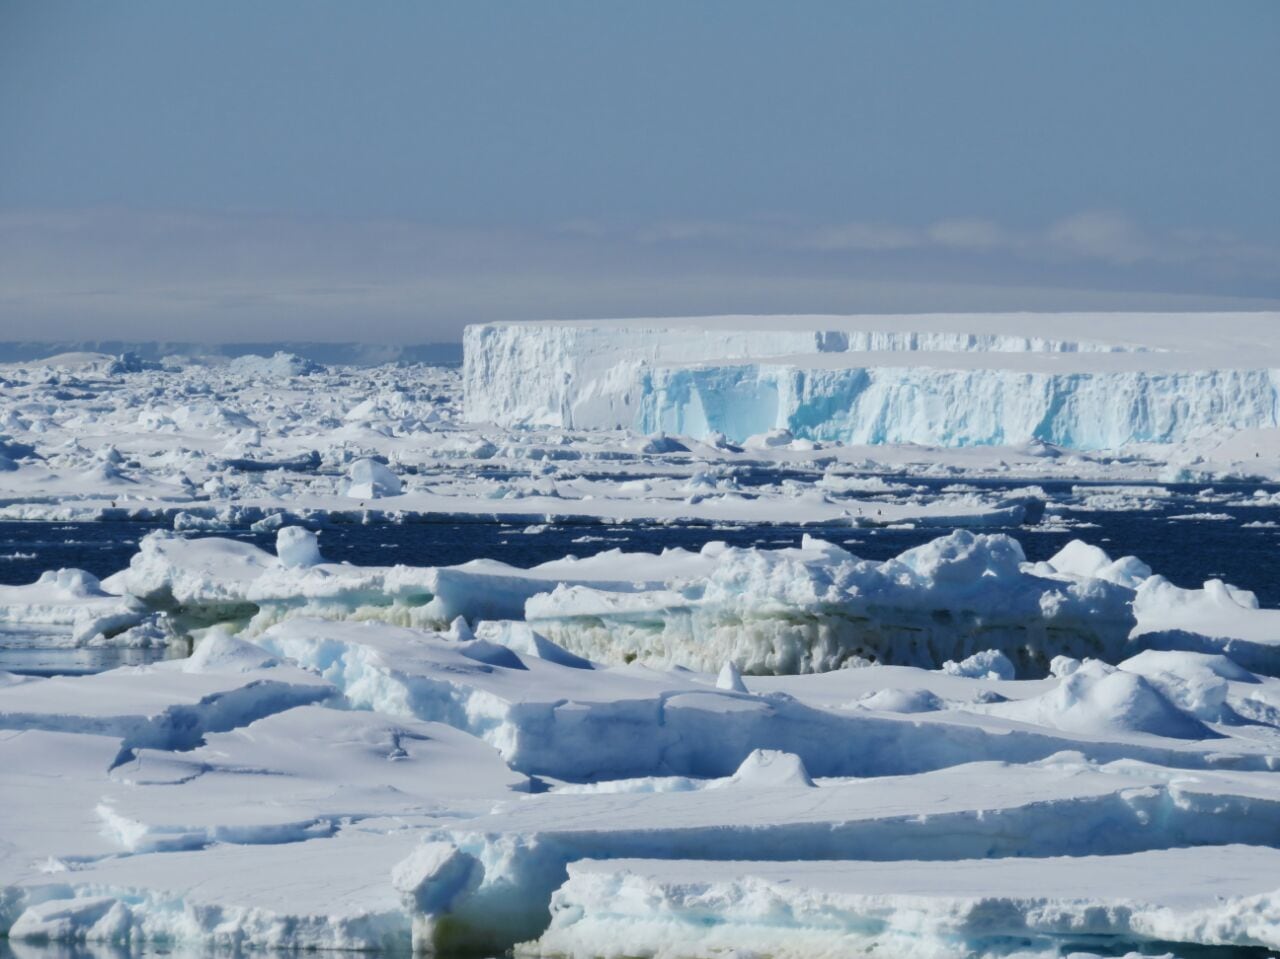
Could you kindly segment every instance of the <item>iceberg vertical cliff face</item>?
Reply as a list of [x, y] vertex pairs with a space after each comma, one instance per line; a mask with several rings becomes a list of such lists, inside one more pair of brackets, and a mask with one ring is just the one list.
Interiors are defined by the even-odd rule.
[[1037, 439], [1067, 447], [1085, 449], [1113, 448], [1132, 442], [1176, 443], [1205, 430], [1268, 427], [1277, 425], [1277, 372], [1269, 370], [1222, 370], [1159, 374], [1142, 372], [1057, 374], [990, 369], [973, 371], [901, 368], [814, 370], [765, 365], [651, 370], [644, 374], [634, 426], [645, 433], [661, 431], [698, 436], [717, 431], [735, 439], [781, 427], [809, 439], [861, 444], [910, 443], [949, 446], [1005, 444]]
[[595, 326], [576, 324], [493, 324], [468, 327], [464, 333], [464, 385], [467, 417], [474, 421], [568, 427], [603, 428], [634, 425], [645, 387], [644, 374], [649, 370], [693, 359], [725, 358], [744, 361], [758, 356], [823, 352], [824, 334], [810, 330], [729, 330], [688, 327], [675, 335], [659, 321], [638, 321], [637, 325]]
[[[909, 317], [720, 317], [686, 320], [472, 326], [465, 333], [466, 414], [472, 421], [578, 428], [629, 428], [648, 433], [663, 431], [701, 437], [717, 431], [734, 440], [779, 428], [810, 439], [851, 443], [912, 443], [954, 446], [1043, 441], [1079, 449], [1113, 448], [1132, 442], [1178, 443], [1210, 431], [1277, 426], [1280, 407], [1280, 314], [1060, 314], [1048, 315], [1006, 314]], [[886, 330], [875, 327], [910, 323], [921, 328]], [[1044, 330], [1043, 335], [1027, 336], [1018, 330]]]

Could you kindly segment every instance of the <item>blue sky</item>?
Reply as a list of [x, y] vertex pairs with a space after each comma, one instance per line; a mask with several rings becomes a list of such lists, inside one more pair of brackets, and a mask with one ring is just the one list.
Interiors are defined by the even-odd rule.
[[1266, 307], [1280, 304], [1280, 122], [1280, 5], [1268, 2], [735, 2], [377, 3], [0, 0], [0, 335], [197, 339], [296, 338], [419, 341], [455, 338], [463, 322], [490, 319], [740, 311]]

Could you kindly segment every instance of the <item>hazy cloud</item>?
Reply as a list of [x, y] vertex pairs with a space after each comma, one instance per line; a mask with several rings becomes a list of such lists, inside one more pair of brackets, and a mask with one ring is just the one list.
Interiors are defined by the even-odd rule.
[[735, 312], [820, 312], [1104, 308], [1275, 308], [1280, 302], [1280, 251], [1213, 229], [1150, 230], [1117, 213], [1083, 212], [1030, 230], [983, 219], [947, 219], [925, 224], [674, 221], [628, 227], [581, 220], [544, 230], [510, 227], [448, 227], [405, 220], [216, 215], [100, 209], [0, 214], [0, 338], [351, 339], [421, 342], [456, 339], [464, 323], [500, 319]]
[[1050, 248], [1071, 256], [1098, 259], [1123, 265], [1149, 259], [1156, 255], [1155, 249], [1134, 223], [1118, 214], [1102, 212], [1086, 212], [1056, 222], [1048, 229], [1045, 238]]
[[919, 248], [925, 238], [920, 231], [905, 227], [875, 223], [854, 223], [820, 227], [801, 236], [800, 245], [811, 249], [829, 251], [855, 251], [874, 252], [897, 251]]
[[985, 252], [1002, 248], [1007, 248], [1010, 244], [1010, 233], [992, 221], [977, 219], [940, 220], [932, 225], [926, 230], [928, 239], [935, 244], [950, 249], [973, 252]]

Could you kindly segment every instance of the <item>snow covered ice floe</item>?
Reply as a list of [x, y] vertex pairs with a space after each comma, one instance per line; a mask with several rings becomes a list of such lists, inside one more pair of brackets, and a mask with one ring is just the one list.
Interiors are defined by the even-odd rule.
[[[716, 673], [603, 665], [576, 658], [519, 622], [483, 622], [439, 632], [378, 622], [290, 617], [246, 641], [217, 628], [203, 633], [192, 659], [89, 676], [0, 683], [0, 792], [7, 800], [0, 838], [0, 925], [11, 938], [294, 948], [504, 948], [612, 956], [625, 940], [637, 954], [701, 955], [783, 939], [832, 955], [853, 944], [945, 955], [985, 947], [1024, 923], [1029, 943], [1050, 952], [1077, 934], [1113, 944], [1165, 940], [1275, 944], [1265, 873], [1280, 835], [1280, 680], [1245, 669], [1223, 655], [1147, 651], [1115, 667], [1060, 661], [1044, 680], [1006, 679], [995, 655], [951, 671], [887, 666], [719, 682]], [[1191, 888], [1143, 885], [1161, 870], [1161, 853], [1180, 868], [1214, 876], [1224, 860], [1242, 865], [1212, 903]], [[1095, 674], [1139, 681], [1160, 710], [1134, 713], [1125, 697], [1082, 695], [1080, 684]], [[929, 708], [918, 712], [882, 695], [891, 689], [928, 695]], [[1066, 723], [1076, 701], [1088, 701], [1095, 724]], [[1183, 904], [1204, 910], [1205, 924], [1174, 922]], [[883, 868], [886, 888], [867, 887]]]
[[[1274, 611], [1259, 610], [1249, 594], [1210, 582], [1203, 591], [1177, 590], [1133, 556], [1113, 561], [1100, 550], [1075, 540], [1045, 563], [1027, 563], [1017, 542], [1006, 536], [957, 531], [881, 563], [862, 560], [841, 548], [807, 536], [799, 549], [742, 550], [709, 543], [699, 555], [707, 564], [697, 577], [672, 578], [659, 590], [603, 588], [566, 583], [526, 601], [526, 619], [555, 641], [583, 655], [609, 660], [621, 651], [644, 661], [711, 669], [729, 659], [744, 671], [761, 673], [819, 671], [867, 661], [932, 666], [996, 649], [1001, 657], [982, 670], [1014, 668], [1023, 673], [1044, 672], [1052, 655], [1094, 656], [1114, 660], [1136, 638], [1151, 644], [1215, 651], [1226, 644], [1265, 660], [1278, 636]], [[1184, 619], [1170, 611], [1170, 604], [1199, 612]]]
[[294, 617], [386, 622], [409, 627], [442, 628], [456, 621], [520, 621], [530, 650], [545, 637], [564, 654], [610, 663], [636, 662], [717, 671], [727, 662], [745, 674], [816, 672], [875, 662], [967, 671], [974, 675], [1045, 675], [1055, 655], [1114, 662], [1145, 648], [1227, 653], [1249, 668], [1267, 672], [1280, 635], [1278, 611], [1258, 608], [1254, 595], [1212, 580], [1199, 591], [1174, 587], [1134, 556], [1113, 560], [1098, 548], [1073, 540], [1046, 562], [1028, 563], [1014, 538], [959, 530], [882, 562], [865, 560], [834, 544], [807, 535], [798, 548], [736, 548], [712, 541], [696, 552], [673, 548], [656, 554], [609, 550], [584, 559], [567, 558], [524, 569], [487, 559], [446, 567], [366, 567], [325, 561], [315, 533], [287, 525], [277, 530], [277, 555], [242, 541], [212, 537], [193, 539], [161, 531], [147, 535], [127, 568], [99, 583], [67, 570], [32, 586], [0, 589], [0, 618], [16, 624], [52, 623], [70, 634], [56, 642], [140, 644], [194, 637], [215, 623], [256, 635]]
[[1202, 943], [1276, 947], [1280, 912], [1274, 890], [1280, 855], [1274, 849], [1226, 845], [1212, 859], [1192, 850], [1172, 849], [1118, 856], [1041, 859], [960, 860], [946, 864], [837, 862], [579, 861], [570, 866], [568, 879], [553, 897], [551, 925], [543, 935], [517, 949], [519, 955], [591, 957], [719, 955], [745, 949], [751, 954], [810, 959], [854, 954], [912, 959], [1019, 953], [1060, 955], [1072, 943], [1081, 954], [1101, 944]]
[[[538, 936], [573, 863], [638, 858], [662, 859], [674, 874], [691, 861], [717, 861], [722, 875], [750, 877], [750, 860], [788, 863], [802, 875], [806, 865], [830, 861], [932, 864], [916, 873], [946, 877], [956, 861], [1100, 855], [1119, 857], [1172, 847], [1195, 847], [1206, 864], [1215, 863], [1224, 843], [1239, 842], [1265, 847], [1273, 841], [1277, 811], [1269, 773], [1212, 773], [1183, 779], [1162, 768], [1126, 763], [1091, 767], [1067, 756], [1032, 764], [964, 764], [914, 776], [788, 784], [731, 783], [720, 788], [547, 794], [504, 806], [489, 817], [453, 825], [428, 837], [430, 843], [448, 844], [473, 861], [478, 880], [447, 909], [454, 942], [484, 949]], [[652, 900], [636, 904], [662, 918], [663, 904]], [[749, 931], [737, 930], [739, 946], [749, 946]], [[962, 895], [967, 887], [957, 880], [950, 888]]]
[[133, 599], [105, 590], [96, 577], [78, 568], [44, 572], [35, 583], [22, 586], [0, 585], [0, 633], [6, 645], [16, 645], [19, 641], [42, 645], [76, 645], [108, 633], [117, 634], [141, 624], [147, 616], [145, 606]]

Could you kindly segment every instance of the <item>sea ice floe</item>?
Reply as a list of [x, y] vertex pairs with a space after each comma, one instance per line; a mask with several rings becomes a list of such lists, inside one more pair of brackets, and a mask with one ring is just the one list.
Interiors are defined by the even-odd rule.
[[701, 551], [707, 567], [703, 576], [672, 579], [659, 590], [615, 589], [565, 584], [528, 599], [524, 612], [530, 624], [563, 646], [590, 658], [611, 659], [621, 652], [652, 663], [711, 669], [730, 659], [746, 673], [823, 671], [851, 663], [882, 662], [934, 666], [995, 648], [1025, 672], [1044, 671], [1046, 651], [1114, 658], [1134, 627], [1131, 590], [1104, 578], [1062, 572], [1049, 563], [1031, 567], [1012, 538], [959, 531], [881, 563], [862, 560], [837, 546], [807, 537], [800, 549], [744, 550], [711, 544]]
[[594, 957], [720, 955], [743, 949], [784, 959], [862, 954], [910, 959], [959, 959], [978, 953], [1044, 955], [1078, 954], [1101, 944], [1148, 950], [1193, 941], [1216, 945], [1280, 947], [1280, 910], [1273, 892], [1280, 857], [1274, 849], [1234, 845], [1212, 851], [1173, 849], [1114, 856], [1037, 859], [959, 860], [940, 868], [934, 863], [798, 862], [722, 862], [661, 860], [581, 861], [569, 865], [567, 881], [553, 894], [550, 927], [536, 939], [516, 948], [520, 956]]
[[58, 569], [44, 572], [34, 583], [22, 586], [0, 585], [0, 632], [11, 629], [40, 634], [45, 645], [77, 645], [103, 634], [120, 632], [141, 623], [147, 615], [146, 606], [134, 598], [106, 590], [94, 575], [78, 569]]
[[348, 484], [345, 491], [346, 497], [364, 500], [400, 495], [403, 486], [398, 476], [385, 465], [371, 458], [363, 458], [352, 463], [348, 471]]
[[943, 880], [956, 860], [1126, 855], [1176, 846], [1200, 848], [1205, 863], [1213, 863], [1226, 842], [1270, 846], [1280, 809], [1270, 790], [1270, 774], [1208, 774], [1184, 782], [1170, 781], [1163, 769], [1124, 764], [1091, 768], [1068, 760], [1034, 765], [967, 764], [917, 776], [843, 781], [819, 786], [774, 784], [718, 790], [548, 794], [505, 805], [492, 815], [427, 834], [429, 843], [449, 842], [478, 863], [484, 880], [451, 907], [453, 942], [484, 949], [533, 938], [547, 925], [555, 891], [565, 882], [571, 862], [636, 858], [663, 859], [675, 872], [684, 860], [719, 860], [730, 876], [744, 859], [796, 864], [832, 860], [933, 862], [932, 874]]
[[323, 561], [314, 532], [286, 525], [277, 531], [277, 556], [246, 542], [212, 537], [191, 539], [159, 530], [143, 538], [128, 568], [100, 582], [80, 571], [64, 570], [27, 587], [0, 587], [0, 619], [14, 629], [61, 631], [61, 644], [153, 645], [221, 624], [256, 635], [294, 617], [374, 621], [439, 630], [461, 617], [468, 623], [521, 623], [493, 628], [483, 638], [530, 652], [563, 658], [719, 670], [727, 661], [743, 674], [816, 672], [877, 662], [1010, 676], [1045, 675], [1054, 656], [1115, 662], [1144, 648], [1226, 653], [1247, 668], [1267, 672], [1275, 650], [1278, 611], [1259, 608], [1253, 594], [1211, 579], [1200, 591], [1174, 587], [1134, 556], [1113, 560], [1102, 550], [1073, 540], [1047, 562], [1027, 563], [1016, 539], [959, 530], [882, 562], [865, 560], [839, 546], [806, 535], [799, 547], [738, 548], [712, 541], [696, 552], [675, 549], [656, 554], [609, 550], [584, 559], [567, 558], [524, 569], [485, 559], [448, 567], [361, 566]]
[[[1154, 872], [1160, 851], [1176, 850], [1180, 868], [1213, 874], [1225, 857], [1267, 863], [1280, 832], [1280, 679], [1254, 674], [1222, 655], [1145, 651], [1114, 667], [1089, 660], [1040, 680], [1010, 680], [1001, 668], [936, 670], [878, 665], [812, 675], [744, 677], [722, 684], [715, 673], [595, 664], [570, 655], [522, 623], [485, 623], [444, 631], [294, 616], [247, 640], [217, 628], [203, 632], [190, 659], [87, 676], [0, 684], [0, 791], [8, 800], [0, 837], [0, 925], [16, 943], [30, 939], [304, 948], [495, 948], [613, 954], [612, 923], [635, 924], [639, 954], [703, 955], [792, 935], [808, 949], [904, 946], [904, 930], [919, 927], [919, 950], [982, 949], [1007, 926], [978, 924], [979, 903], [998, 901], [1007, 925], [1027, 921], [1030, 945], [1049, 955], [1083, 927], [1111, 945], [1173, 939], [1244, 944], [1272, 942], [1270, 903], [1245, 870], [1204, 927], [1173, 922], [1169, 895], [1100, 884], [1081, 899], [1065, 893], [1114, 863], [1140, 877]], [[679, 937], [694, 914], [680, 896], [707, 878], [717, 934]], [[732, 890], [773, 884], [797, 897], [739, 926], [758, 894], [738, 902]], [[594, 888], [648, 889], [634, 904], [605, 909]], [[881, 866], [894, 885], [873, 902], [860, 879]], [[832, 905], [820, 923], [809, 905], [816, 894]], [[918, 927], [925, 902], [938, 923]]]
[[117, 669], [89, 676], [58, 676], [0, 689], [0, 730], [36, 730], [85, 733], [117, 737], [122, 760], [130, 749], [149, 747], [169, 750], [193, 748], [206, 733], [233, 729], [283, 709], [329, 699], [334, 691], [330, 684], [304, 669], [274, 660], [261, 648], [216, 631], [207, 636], [193, 658]]

